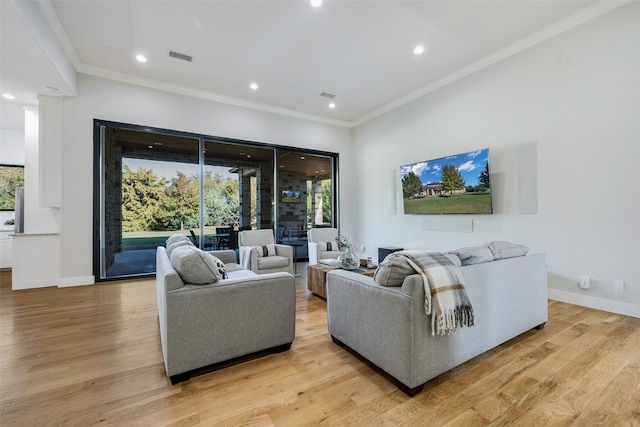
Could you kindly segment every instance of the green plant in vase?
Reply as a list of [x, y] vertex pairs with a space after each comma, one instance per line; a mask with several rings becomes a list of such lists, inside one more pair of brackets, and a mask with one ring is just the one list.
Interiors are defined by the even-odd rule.
[[335, 239], [336, 243], [341, 251], [345, 250], [338, 258], [341, 264], [341, 268], [346, 269], [354, 269], [358, 268], [359, 264], [359, 259], [356, 255], [352, 250], [352, 245], [347, 237], [339, 234]]

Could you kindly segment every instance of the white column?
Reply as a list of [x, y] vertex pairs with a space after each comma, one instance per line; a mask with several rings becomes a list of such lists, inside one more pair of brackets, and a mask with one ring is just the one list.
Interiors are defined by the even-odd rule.
[[62, 140], [61, 117], [61, 101], [60, 97], [39, 95], [39, 172], [39, 203], [41, 207], [59, 208], [61, 197], [61, 144]]
[[24, 204], [24, 234], [41, 233], [59, 233], [60, 227], [60, 209], [56, 208], [44, 207], [40, 206], [40, 185], [42, 180], [40, 166], [39, 120], [39, 113], [37, 108], [33, 107], [25, 107], [25, 181]]

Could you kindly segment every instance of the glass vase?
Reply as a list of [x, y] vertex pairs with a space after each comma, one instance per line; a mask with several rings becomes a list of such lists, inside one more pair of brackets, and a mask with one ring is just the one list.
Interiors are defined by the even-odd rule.
[[346, 251], [337, 257], [340, 262], [342, 269], [354, 269], [358, 268], [359, 264], [359, 259], [356, 255], [352, 250], [351, 247], [347, 247]]

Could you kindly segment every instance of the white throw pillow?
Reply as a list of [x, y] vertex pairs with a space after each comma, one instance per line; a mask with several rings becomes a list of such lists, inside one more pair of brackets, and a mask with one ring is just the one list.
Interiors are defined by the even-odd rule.
[[257, 250], [258, 257], [262, 257], [275, 256], [276, 254], [275, 244], [267, 244], [269, 245], [259, 246], [252, 246], [253, 248]]
[[338, 251], [339, 249], [338, 244], [334, 242], [317, 242], [319, 252], [332, 251]]
[[194, 284], [207, 284], [216, 282], [227, 277], [227, 274], [223, 263], [216, 257], [192, 245], [185, 245], [174, 248], [170, 257], [171, 264], [181, 277], [185, 283]]

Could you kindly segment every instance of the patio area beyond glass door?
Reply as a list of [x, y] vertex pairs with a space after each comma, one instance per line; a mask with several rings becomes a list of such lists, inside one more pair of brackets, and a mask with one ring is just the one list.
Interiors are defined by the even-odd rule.
[[102, 197], [100, 265], [100, 279], [108, 279], [152, 274], [156, 271], [155, 254], [157, 246], [162, 246], [170, 235], [176, 233], [183, 234], [200, 246], [200, 194], [199, 139], [154, 134], [118, 128], [105, 127], [103, 131], [102, 156]]

